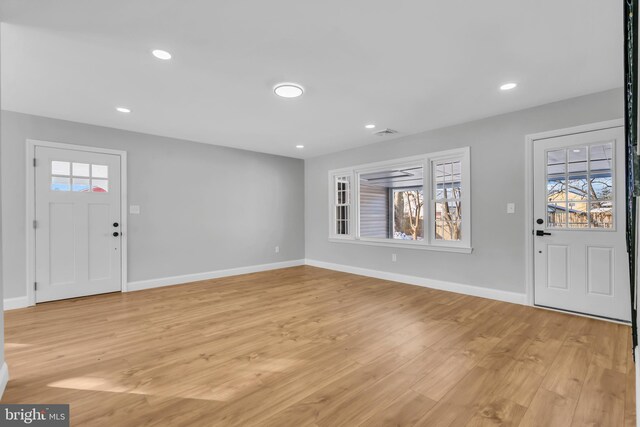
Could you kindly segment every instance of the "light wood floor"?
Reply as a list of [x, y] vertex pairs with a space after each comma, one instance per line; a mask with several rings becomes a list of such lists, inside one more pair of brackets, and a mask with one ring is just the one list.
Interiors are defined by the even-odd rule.
[[570, 315], [308, 267], [294, 268], [124, 294], [113, 294], [45, 304], [6, 313], [6, 352], [11, 378], [2, 403], [71, 403], [72, 425], [123, 426], [157, 425], [220, 426], [228, 425], [297, 426], [419, 425], [426, 426], [634, 426], [634, 379], [628, 327]]

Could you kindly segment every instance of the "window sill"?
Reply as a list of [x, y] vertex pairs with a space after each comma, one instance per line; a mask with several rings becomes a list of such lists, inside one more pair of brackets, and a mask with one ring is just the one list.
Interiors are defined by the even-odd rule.
[[336, 237], [329, 237], [329, 242], [338, 243], [344, 243], [364, 245], [375, 246], [391, 247], [407, 249], [412, 249], [445, 252], [471, 254], [474, 249], [471, 247], [436, 245], [430, 245], [422, 243], [406, 241], [385, 241], [379, 240], [359, 239]]

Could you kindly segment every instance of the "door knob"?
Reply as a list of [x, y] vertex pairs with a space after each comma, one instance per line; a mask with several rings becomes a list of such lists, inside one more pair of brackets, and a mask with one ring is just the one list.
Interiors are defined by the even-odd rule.
[[545, 232], [542, 230], [536, 230], [536, 236], [540, 236], [551, 235], [551, 233]]
[[114, 222], [113, 225], [113, 227], [118, 227], [119, 225], [119, 223], [118, 222]]
[[116, 237], [120, 236], [119, 235], [119, 233], [117, 232], [113, 232], [113, 236]]

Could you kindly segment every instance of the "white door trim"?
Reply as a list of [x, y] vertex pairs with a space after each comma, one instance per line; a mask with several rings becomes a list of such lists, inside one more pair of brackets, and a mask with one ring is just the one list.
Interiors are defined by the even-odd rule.
[[35, 233], [33, 225], [35, 213], [35, 169], [33, 161], [35, 154], [36, 146], [81, 151], [105, 154], [116, 155], [120, 157], [121, 163], [120, 171], [121, 177], [121, 258], [121, 292], [127, 292], [127, 241], [128, 235], [127, 196], [127, 152], [125, 151], [46, 141], [26, 139], [26, 216], [25, 220], [26, 232], [26, 253], [27, 259], [26, 284], [27, 305], [35, 306], [35, 292], [34, 288], [35, 274]]
[[624, 119], [617, 119], [613, 120], [587, 124], [569, 128], [561, 129], [525, 135], [525, 187], [524, 191], [525, 199], [525, 220], [524, 224], [525, 242], [525, 276], [526, 298], [528, 305], [534, 306], [534, 252], [533, 247], [534, 243], [532, 231], [534, 214], [533, 209], [533, 186], [534, 182], [533, 177], [533, 153], [534, 143], [539, 140], [594, 131], [622, 127], [624, 126]]

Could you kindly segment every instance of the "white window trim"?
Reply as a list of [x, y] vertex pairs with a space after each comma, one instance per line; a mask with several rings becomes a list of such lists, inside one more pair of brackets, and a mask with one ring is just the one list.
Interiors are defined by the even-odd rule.
[[[329, 198], [329, 242], [335, 242], [424, 250], [464, 253], [471, 253], [473, 249], [471, 245], [470, 147], [461, 148], [390, 160], [353, 166], [329, 171]], [[359, 190], [361, 174], [373, 172], [392, 166], [397, 166], [421, 165], [423, 169], [423, 184], [425, 204], [424, 211], [425, 231], [425, 239], [421, 241], [405, 240], [397, 240], [386, 238], [359, 237]], [[434, 234], [433, 219], [435, 215], [432, 174], [432, 162], [444, 160], [462, 160], [461, 175], [463, 189], [461, 201], [463, 207], [462, 224], [462, 241], [450, 241], [436, 240]], [[349, 231], [349, 235], [336, 235], [335, 230], [335, 201], [334, 184], [335, 178], [341, 176], [351, 176]]]

